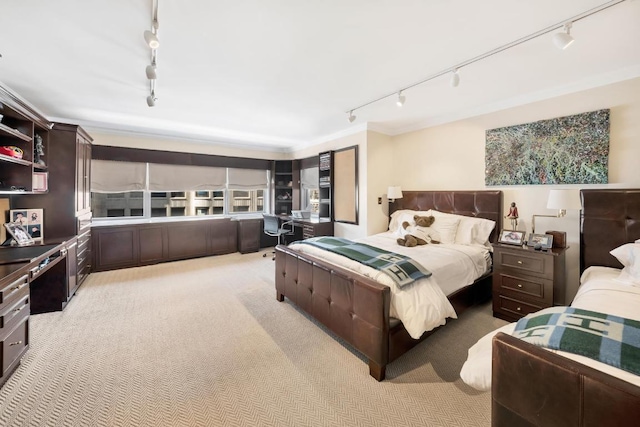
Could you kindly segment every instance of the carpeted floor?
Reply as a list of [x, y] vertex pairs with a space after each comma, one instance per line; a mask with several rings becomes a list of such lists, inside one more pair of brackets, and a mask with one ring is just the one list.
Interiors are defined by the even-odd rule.
[[146, 267], [91, 274], [64, 312], [35, 315], [30, 318], [31, 347], [18, 369], [0, 391], [0, 426], [470, 426], [490, 425], [490, 394], [473, 391], [458, 376], [469, 346], [488, 331], [505, 323], [492, 317], [489, 304], [469, 310], [388, 367], [386, 381], [379, 383], [369, 376], [367, 362], [286, 301], [276, 302], [274, 284], [274, 263], [260, 254], [235, 254], [176, 262]]

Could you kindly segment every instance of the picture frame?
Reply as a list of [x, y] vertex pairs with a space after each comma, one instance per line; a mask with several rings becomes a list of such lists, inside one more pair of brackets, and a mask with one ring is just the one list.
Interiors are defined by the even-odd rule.
[[28, 234], [26, 229], [19, 223], [15, 222], [4, 223], [4, 225], [7, 231], [16, 243], [17, 245], [21, 246], [30, 245], [34, 243], [33, 238]]
[[553, 242], [553, 235], [549, 234], [538, 234], [530, 233], [528, 241], [527, 246], [533, 247], [537, 247], [539, 244], [541, 249], [551, 249]]
[[499, 243], [514, 245], [523, 245], [525, 238], [525, 231], [506, 230], [502, 230], [500, 234], [498, 239]]
[[9, 222], [16, 222], [23, 226], [28, 235], [32, 238], [34, 242], [42, 242], [44, 239], [43, 214], [43, 209], [12, 209], [10, 212]]

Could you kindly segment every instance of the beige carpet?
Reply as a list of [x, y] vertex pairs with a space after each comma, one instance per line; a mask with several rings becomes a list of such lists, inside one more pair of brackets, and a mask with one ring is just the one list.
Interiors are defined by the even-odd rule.
[[17, 371], [0, 392], [0, 426], [486, 426], [490, 424], [490, 394], [476, 392], [459, 380], [459, 373], [468, 347], [487, 331], [505, 323], [491, 317], [489, 304], [467, 312], [388, 367], [386, 381], [379, 383], [369, 376], [366, 362], [289, 303], [276, 302], [273, 280], [275, 263], [259, 254], [235, 254], [163, 264], [154, 266], [91, 274], [65, 311], [31, 316], [31, 347]]

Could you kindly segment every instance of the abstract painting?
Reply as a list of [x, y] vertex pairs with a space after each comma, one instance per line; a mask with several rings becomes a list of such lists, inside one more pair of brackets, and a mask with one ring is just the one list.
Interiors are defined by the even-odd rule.
[[513, 126], [487, 130], [486, 135], [485, 162], [485, 185], [490, 186], [511, 185], [560, 184], [604, 184], [608, 182], [609, 124], [609, 108], [596, 111]]

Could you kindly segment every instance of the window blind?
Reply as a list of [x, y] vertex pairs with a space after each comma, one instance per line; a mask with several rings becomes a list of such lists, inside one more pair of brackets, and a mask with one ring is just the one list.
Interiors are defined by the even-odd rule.
[[111, 193], [144, 190], [146, 181], [146, 163], [123, 162], [100, 160], [92, 160], [91, 165], [91, 191], [101, 193]]
[[149, 163], [149, 191], [184, 191], [207, 190], [217, 190], [225, 188], [226, 180], [226, 168], [181, 165], [159, 164]]
[[318, 167], [313, 167], [311, 168], [301, 169], [300, 173], [301, 175], [301, 187], [308, 188], [318, 188], [319, 184], [319, 171]]
[[268, 185], [267, 170], [248, 169], [228, 168], [228, 189], [257, 189], [266, 188]]

